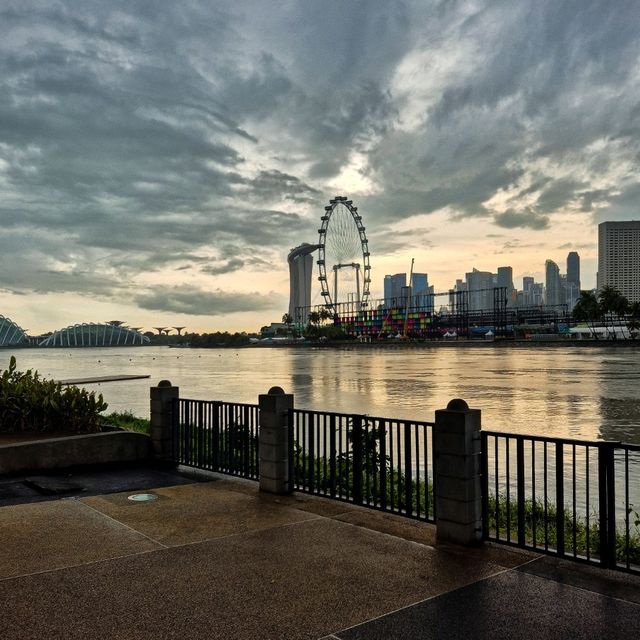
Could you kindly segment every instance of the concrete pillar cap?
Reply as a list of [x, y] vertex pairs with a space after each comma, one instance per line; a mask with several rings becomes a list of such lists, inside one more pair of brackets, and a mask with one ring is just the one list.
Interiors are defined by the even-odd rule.
[[447, 406], [447, 410], [460, 411], [464, 411], [470, 409], [466, 401], [459, 398], [450, 400]]
[[158, 384], [157, 386], [162, 388], [171, 387], [173, 386], [171, 382], [168, 380], [161, 380]]
[[269, 395], [284, 395], [285, 391], [280, 387], [278, 386], [274, 386], [269, 389], [268, 394]]

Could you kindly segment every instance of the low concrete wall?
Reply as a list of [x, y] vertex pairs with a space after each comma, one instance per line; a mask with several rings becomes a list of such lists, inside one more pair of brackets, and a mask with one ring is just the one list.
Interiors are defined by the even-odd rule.
[[100, 433], [32, 441], [0, 446], [0, 475], [19, 473], [29, 471], [62, 469], [74, 466], [128, 462], [150, 459], [151, 453], [151, 441], [148, 435], [127, 431], [113, 431]]

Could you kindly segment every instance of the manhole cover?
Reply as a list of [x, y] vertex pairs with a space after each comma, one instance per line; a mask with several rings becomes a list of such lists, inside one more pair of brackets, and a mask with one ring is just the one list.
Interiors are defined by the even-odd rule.
[[137, 502], [147, 502], [157, 500], [158, 496], [153, 494], [134, 494], [128, 497], [129, 500]]

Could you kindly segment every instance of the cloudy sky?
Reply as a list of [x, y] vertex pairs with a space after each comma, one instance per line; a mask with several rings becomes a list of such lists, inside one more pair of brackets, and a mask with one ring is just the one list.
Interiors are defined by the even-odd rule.
[[383, 274], [409, 270], [411, 257], [440, 291], [473, 267], [495, 271], [497, 266], [512, 265], [517, 286], [525, 274], [542, 279], [545, 258], [555, 259], [564, 271], [567, 251], [577, 250], [582, 257], [583, 287], [595, 286], [597, 223], [603, 220], [640, 218], [640, 12], [637, 0], [474, 0], [244, 2], [131, 0], [39, 2], [2, 0], [0, 10], [0, 311], [34, 333], [82, 321], [127, 320], [131, 325], [180, 324], [196, 330], [251, 329], [281, 317], [288, 305], [287, 251], [296, 244], [315, 241], [324, 205], [336, 194], [347, 194], [358, 205], [369, 234], [374, 297], [381, 293]]

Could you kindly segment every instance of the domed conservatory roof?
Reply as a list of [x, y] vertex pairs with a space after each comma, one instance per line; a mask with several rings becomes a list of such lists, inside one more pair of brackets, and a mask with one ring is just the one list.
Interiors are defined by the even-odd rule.
[[127, 327], [106, 323], [83, 323], [74, 325], [55, 331], [40, 343], [40, 347], [90, 347], [113, 346], [128, 346], [148, 344], [151, 340], [138, 331]]
[[4, 316], [0, 315], [0, 346], [8, 346], [26, 344], [28, 341], [25, 331], [10, 319]]

